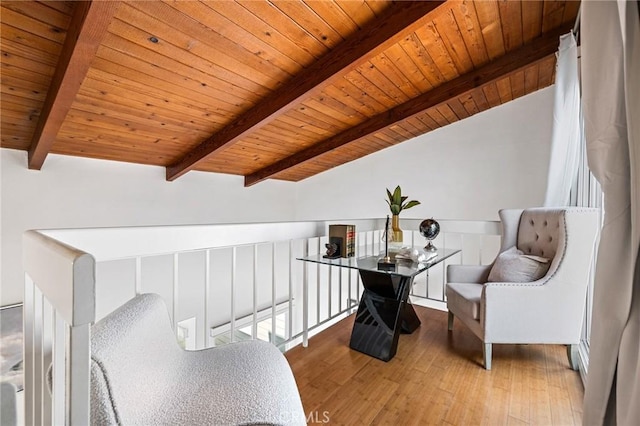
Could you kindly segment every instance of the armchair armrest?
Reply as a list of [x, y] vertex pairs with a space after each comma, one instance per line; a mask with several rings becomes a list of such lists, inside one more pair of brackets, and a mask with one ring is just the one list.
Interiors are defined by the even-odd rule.
[[486, 283], [492, 265], [449, 265], [447, 268], [447, 282], [466, 283]]

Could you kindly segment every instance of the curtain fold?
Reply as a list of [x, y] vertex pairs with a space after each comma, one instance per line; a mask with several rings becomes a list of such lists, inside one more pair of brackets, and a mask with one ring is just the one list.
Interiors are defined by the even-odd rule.
[[640, 246], [640, 14], [637, 1], [582, 1], [581, 22], [583, 95], [583, 109], [589, 166], [600, 183], [604, 193], [604, 220], [596, 268], [589, 364], [585, 394], [583, 420], [586, 425], [614, 424], [627, 425], [636, 424], [640, 418], [640, 261], [638, 257]]
[[551, 207], [569, 205], [571, 187], [576, 178], [579, 164], [580, 142], [580, 97], [578, 67], [578, 48], [573, 32], [560, 37], [560, 40], [556, 72], [551, 149], [546, 192], [544, 206]]

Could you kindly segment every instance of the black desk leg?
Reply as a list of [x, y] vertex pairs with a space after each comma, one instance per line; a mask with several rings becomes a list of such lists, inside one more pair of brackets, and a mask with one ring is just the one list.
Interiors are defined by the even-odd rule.
[[412, 279], [388, 274], [360, 270], [365, 291], [362, 296], [356, 316], [349, 347], [384, 361], [392, 359], [397, 350], [398, 340], [400, 332], [411, 333], [419, 326], [420, 322], [411, 305], [407, 301]]

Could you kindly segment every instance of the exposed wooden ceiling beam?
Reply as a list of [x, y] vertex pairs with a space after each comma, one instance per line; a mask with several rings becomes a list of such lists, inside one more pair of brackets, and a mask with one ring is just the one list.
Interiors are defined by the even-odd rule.
[[348, 39], [297, 75], [245, 113], [193, 149], [175, 164], [166, 168], [166, 179], [171, 181], [190, 171], [201, 161], [213, 153], [229, 147], [266, 122], [276, 118], [294, 104], [319, 92], [349, 71], [359, 66], [370, 57], [384, 50], [402, 38], [406, 34], [415, 30], [425, 16], [445, 1], [396, 2], [383, 15]]
[[40, 170], [55, 140], [65, 118], [88, 71], [94, 57], [120, 2], [116, 1], [77, 1], [76, 5], [57, 66], [49, 88], [29, 150], [28, 161], [29, 169]]
[[257, 171], [245, 177], [245, 186], [250, 186], [262, 181], [278, 173], [352, 142], [370, 135], [422, 112], [430, 108], [438, 106], [470, 92], [476, 88], [501, 78], [506, 75], [539, 61], [556, 52], [559, 44], [559, 37], [571, 30], [572, 25], [567, 24], [547, 33], [516, 50], [509, 52], [505, 55], [479, 68], [435, 88], [394, 108], [382, 113], [340, 133]]

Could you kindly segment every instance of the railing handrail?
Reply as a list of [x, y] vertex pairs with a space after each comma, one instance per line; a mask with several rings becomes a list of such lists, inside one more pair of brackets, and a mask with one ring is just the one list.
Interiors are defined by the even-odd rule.
[[76, 326], [94, 323], [95, 317], [95, 260], [92, 255], [46, 235], [38, 231], [26, 231], [23, 238], [23, 265], [25, 272], [37, 285], [41, 292], [56, 308], [59, 313], [69, 325]]

